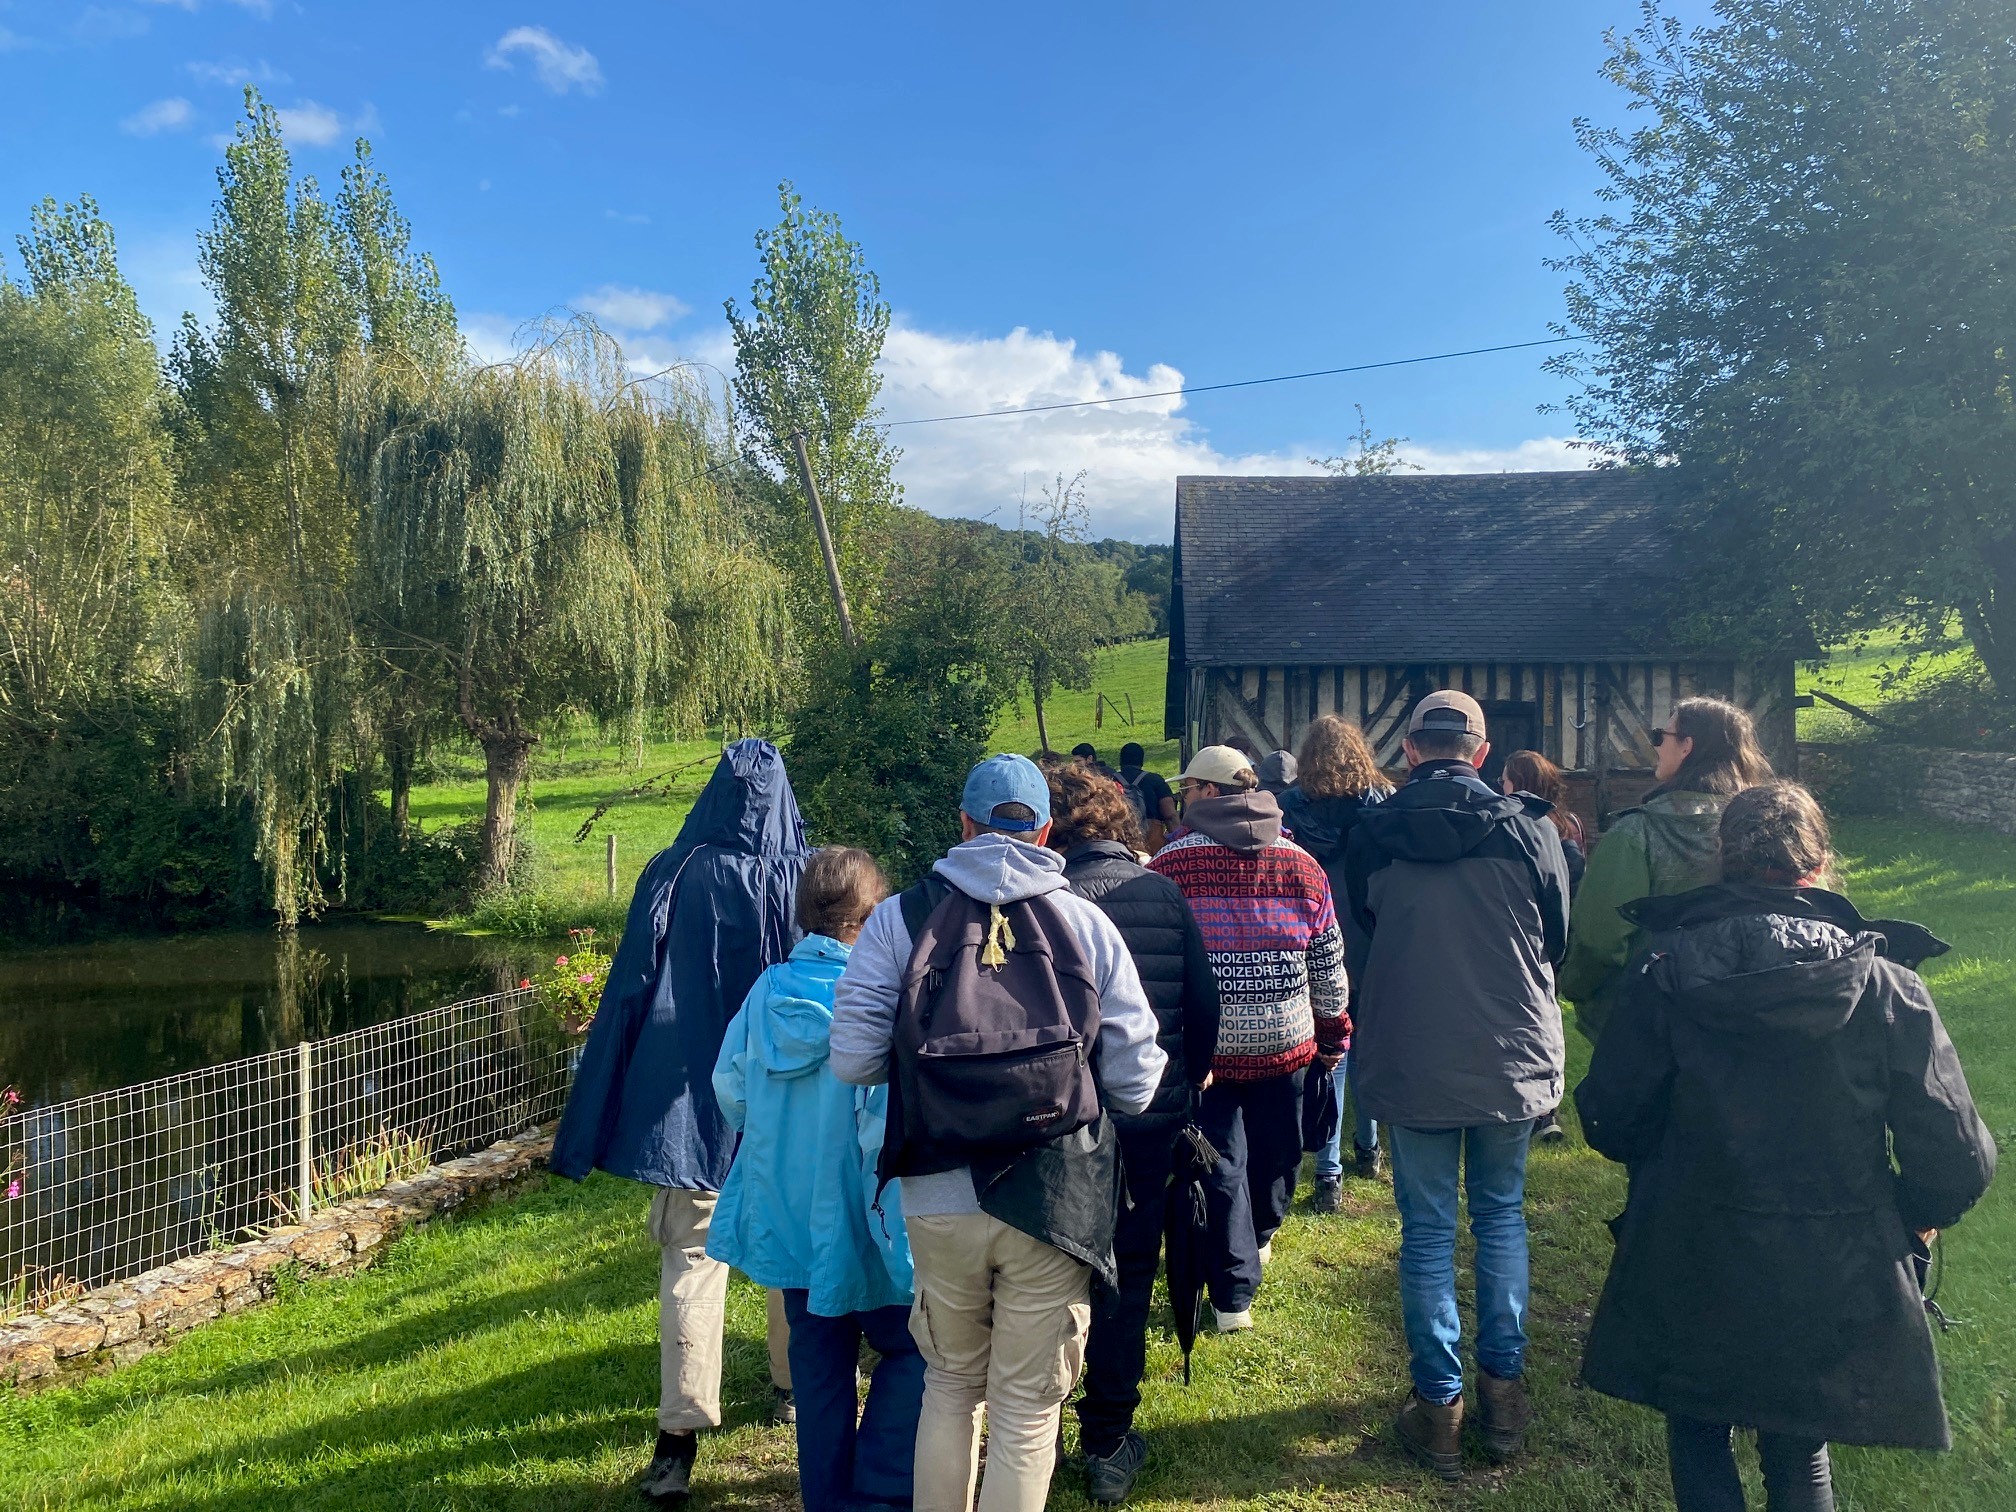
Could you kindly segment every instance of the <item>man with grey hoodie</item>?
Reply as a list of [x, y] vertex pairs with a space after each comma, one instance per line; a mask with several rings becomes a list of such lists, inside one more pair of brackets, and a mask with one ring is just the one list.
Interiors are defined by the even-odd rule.
[[[916, 1271], [911, 1327], [926, 1361], [925, 1396], [918, 1429], [915, 1512], [968, 1512], [975, 1494], [982, 1408], [988, 1414], [989, 1456], [980, 1512], [1040, 1512], [1048, 1497], [1061, 1407], [1077, 1377], [1090, 1324], [1089, 1288], [1095, 1266], [1110, 1270], [1117, 1145], [1107, 1119], [987, 1170], [978, 1181], [973, 1166], [901, 1177], [903, 1208]], [[1067, 890], [1061, 856], [1045, 848], [1051, 820], [1048, 783], [1034, 762], [1003, 754], [978, 765], [969, 776], [961, 800], [962, 839], [932, 869], [939, 882], [995, 907], [1041, 897], [1063, 918], [1085, 958], [1098, 993], [1100, 1020], [1096, 1072], [1102, 1104], [1130, 1114], [1145, 1110], [1159, 1085], [1167, 1059], [1156, 1041], [1157, 1023], [1124, 940], [1104, 912]], [[828, 1065], [841, 1080], [864, 1086], [888, 1081], [902, 986], [914, 949], [900, 893], [882, 902], [869, 917], [837, 986]], [[1053, 1224], [1069, 1228], [1072, 1253], [1053, 1243]]]

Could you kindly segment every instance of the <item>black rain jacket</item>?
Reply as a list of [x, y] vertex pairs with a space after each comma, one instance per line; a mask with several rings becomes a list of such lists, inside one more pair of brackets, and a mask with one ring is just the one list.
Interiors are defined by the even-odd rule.
[[1169, 1062], [1149, 1108], [1136, 1116], [1113, 1111], [1110, 1116], [1120, 1128], [1174, 1126], [1190, 1112], [1193, 1091], [1210, 1071], [1217, 1041], [1220, 1009], [1217, 983], [1201, 934], [1187, 901], [1174, 882], [1139, 865], [1131, 851], [1122, 843], [1100, 840], [1083, 842], [1064, 853], [1064, 875], [1073, 892], [1099, 907], [1116, 926], [1132, 957], [1158, 1025], [1157, 1040]]
[[1947, 948], [1917, 925], [1864, 920], [1847, 900], [1824, 890], [1718, 884], [1627, 906], [1645, 941], [1575, 1099], [1590, 1145], [1633, 1168], [1626, 1212], [1611, 1225], [1618, 1244], [1587, 1342], [1581, 1377], [1596, 1390], [1673, 1414], [1823, 1441], [1924, 1448], [1950, 1445], [1938, 1367], [1910, 1256], [1916, 1230], [1953, 1225], [1983, 1194], [1995, 1169], [1995, 1146], [1975, 1110], [1958, 1058], [1913, 963]]
[[1320, 862], [1328, 879], [1345, 941], [1347, 969], [1355, 1001], [1369, 939], [1354, 917], [1348, 905], [1346, 862], [1349, 839], [1361, 817], [1389, 796], [1386, 788], [1360, 795], [1341, 795], [1318, 799], [1310, 797], [1297, 784], [1279, 796], [1283, 822], [1290, 832], [1290, 838]]
[[1564, 1086], [1565, 1043], [1552, 972], [1565, 950], [1569, 911], [1568, 874], [1558, 831], [1547, 817], [1552, 806], [1533, 796], [1506, 797], [1487, 786], [1467, 762], [1440, 760], [1422, 763], [1394, 795], [1362, 812], [1348, 843], [1345, 869], [1351, 916], [1370, 941], [1354, 992], [1354, 1057], [1363, 1054], [1354, 1078], [1361, 1105], [1374, 1119], [1416, 1129], [1445, 1129], [1533, 1119], [1559, 1105]]

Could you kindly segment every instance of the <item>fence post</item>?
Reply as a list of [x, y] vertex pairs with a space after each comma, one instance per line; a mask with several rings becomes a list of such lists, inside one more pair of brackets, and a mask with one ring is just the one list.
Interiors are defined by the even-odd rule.
[[313, 1189], [313, 1049], [310, 1041], [304, 1039], [297, 1047], [299, 1080], [298, 1171], [300, 1222], [306, 1225], [312, 1218], [314, 1208]]
[[606, 876], [608, 897], [615, 898], [618, 889], [617, 836], [612, 832], [606, 836]]

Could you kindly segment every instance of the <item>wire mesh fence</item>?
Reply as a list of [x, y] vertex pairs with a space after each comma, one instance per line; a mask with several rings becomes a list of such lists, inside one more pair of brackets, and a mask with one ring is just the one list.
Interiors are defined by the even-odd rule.
[[535, 991], [519, 990], [463, 1002], [279, 1051], [60, 1103], [22, 1109], [0, 1128], [0, 1172], [8, 1172], [0, 1209], [0, 1315], [39, 1305], [246, 1237], [258, 1228], [300, 1220], [306, 1211], [370, 1191], [559, 1115], [579, 1044], [539, 1006]]

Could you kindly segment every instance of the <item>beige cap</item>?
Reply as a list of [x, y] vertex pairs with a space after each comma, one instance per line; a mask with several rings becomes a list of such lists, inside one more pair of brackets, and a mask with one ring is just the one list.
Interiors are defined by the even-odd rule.
[[1234, 747], [1226, 745], [1210, 745], [1197, 751], [1180, 775], [1178, 780], [1193, 780], [1222, 786], [1235, 784], [1241, 773], [1251, 773], [1254, 769], [1252, 760]]
[[1483, 712], [1479, 704], [1469, 695], [1457, 690], [1442, 690], [1424, 697], [1413, 709], [1407, 733], [1412, 735], [1426, 729], [1466, 734], [1483, 739], [1487, 733]]

